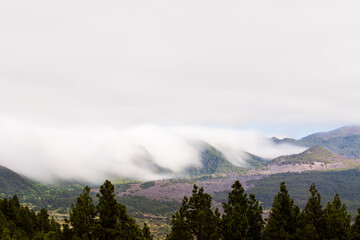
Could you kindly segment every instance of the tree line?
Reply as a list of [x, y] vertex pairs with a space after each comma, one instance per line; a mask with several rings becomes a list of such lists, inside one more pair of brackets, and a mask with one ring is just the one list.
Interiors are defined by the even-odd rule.
[[[194, 185], [192, 195], [183, 199], [180, 209], [172, 216], [170, 233], [166, 236], [167, 240], [236, 240], [240, 239], [251, 240], [268, 240], [272, 239], [287, 240], [310, 239], [314, 240], [321, 239], [353, 240], [360, 239], [360, 208], [353, 224], [344, 204], [342, 204], [339, 195], [335, 195], [334, 199], [323, 208], [321, 201], [321, 196], [313, 183], [309, 190], [311, 194], [304, 209], [300, 210], [291, 198], [286, 188], [285, 182], [280, 183], [280, 190], [275, 197], [268, 218], [264, 220], [262, 207], [253, 194], [247, 195], [239, 181], [235, 181], [228, 195], [228, 201], [222, 204], [223, 210], [222, 214], [218, 209], [212, 210], [212, 196], [204, 192], [204, 189]], [[141, 227], [127, 214], [126, 207], [115, 199], [114, 187], [108, 179], [100, 188], [97, 195], [98, 205], [94, 204], [90, 194], [91, 190], [87, 185], [71, 207], [69, 217], [62, 225], [50, 217], [46, 209], [36, 212], [20, 204], [16, 194], [13, 198], [5, 199], [0, 199], [0, 238], [8, 240], [16, 239], [73, 240], [83, 239], [88, 240], [98, 239], [111, 240], [115, 239], [148, 240], [154, 239], [147, 224]]]
[[133, 218], [128, 215], [126, 211], [126, 207], [122, 204], [118, 203], [115, 197], [113, 184], [107, 179], [104, 184], [101, 186], [97, 195], [98, 199], [98, 204], [94, 205], [92, 197], [90, 195], [90, 188], [86, 186], [80, 196], [76, 199], [76, 203], [71, 205], [69, 219], [65, 219], [65, 223], [61, 225], [52, 218], [50, 219], [47, 210], [43, 208], [38, 212], [31, 210], [27, 207], [20, 205], [16, 194], [13, 198], [0, 200], [0, 239], [13, 240], [28, 240], [32, 239], [39, 240], [91, 240], [95, 239], [108, 240], [122, 239], [143, 240], [152, 240], [153, 238], [149, 228], [145, 223], [143, 227], [138, 226]]
[[223, 214], [221, 215], [217, 209], [211, 211], [211, 196], [204, 192], [204, 188], [198, 188], [195, 184], [190, 198], [184, 197], [182, 204], [178, 212], [172, 216], [172, 224], [171, 231], [167, 236], [166, 240], [217, 240], [221, 239], [228, 240], [236, 240], [240, 239], [251, 240], [318, 240], [322, 239], [327, 240], [351, 240], [360, 239], [360, 209], [358, 209], [358, 213], [353, 224], [351, 226], [351, 216], [347, 211], [345, 205], [341, 203], [340, 197], [337, 193], [332, 201], [327, 203], [324, 209], [321, 203], [321, 197], [314, 184], [312, 184], [309, 190], [311, 195], [308, 200], [304, 209], [300, 210], [291, 198], [286, 188], [285, 182], [280, 183], [280, 190], [274, 198], [271, 210], [267, 219], [263, 220], [263, 210], [261, 204], [256, 199], [254, 194], [247, 195], [239, 181], [236, 181], [232, 186], [232, 190], [228, 195], [228, 202], [223, 204]]

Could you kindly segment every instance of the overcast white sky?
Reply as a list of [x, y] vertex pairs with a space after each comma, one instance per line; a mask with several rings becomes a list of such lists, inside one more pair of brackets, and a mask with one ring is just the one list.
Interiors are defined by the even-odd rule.
[[177, 125], [208, 125], [239, 127], [255, 124], [295, 125], [300, 123], [315, 124], [343, 124], [360, 122], [360, 26], [359, 1], [351, 1], [176, 1], [2, 1], [0, 11], [0, 113], [5, 116], [24, 119], [38, 123], [59, 124], [115, 124], [119, 126], [144, 124]]
[[303, 1], [271, 1], [265, 0], [207, 1], [73, 1], [64, 0], [24, 1], [0, 0], [0, 118], [55, 128], [59, 126], [76, 128], [81, 126], [127, 128], [147, 124], [158, 126], [199, 126], [241, 129], [253, 128], [260, 131], [287, 134], [298, 137], [314, 131], [331, 129], [342, 125], [360, 123], [360, 23], [360, 1], [307, 0]]

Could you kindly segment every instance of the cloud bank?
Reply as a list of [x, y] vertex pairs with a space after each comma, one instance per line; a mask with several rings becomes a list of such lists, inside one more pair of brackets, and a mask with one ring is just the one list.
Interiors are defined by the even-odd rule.
[[107, 178], [126, 178], [146, 180], [164, 178], [172, 175], [162, 175], [155, 172], [149, 166], [149, 160], [156, 165], [176, 173], [182, 172], [188, 166], [200, 166], [200, 153], [199, 142], [205, 142], [217, 148], [234, 164], [238, 166], [246, 166], [246, 161], [243, 157], [243, 150], [267, 158], [273, 158], [277, 156], [301, 151], [301, 148], [277, 145], [272, 144], [265, 136], [253, 131], [241, 131], [229, 129], [196, 127], [162, 127], [147, 125], [123, 129], [118, 129], [110, 127], [95, 128], [62, 128], [40, 127], [12, 121], [0, 121], [0, 164], [31, 178], [46, 182], [51, 182], [62, 180], [89, 182], [98, 183]]

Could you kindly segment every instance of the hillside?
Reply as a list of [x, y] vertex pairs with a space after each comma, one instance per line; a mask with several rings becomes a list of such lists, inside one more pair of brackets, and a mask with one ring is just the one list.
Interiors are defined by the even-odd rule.
[[259, 168], [264, 166], [268, 164], [268, 162], [267, 160], [260, 157], [247, 152], [245, 152], [245, 158], [247, 163], [250, 169], [251, 168]]
[[312, 134], [301, 139], [299, 140], [304, 143], [310, 142], [308, 143], [310, 143], [316, 140], [317, 139], [325, 140], [329, 140], [333, 138], [342, 137], [346, 137], [356, 135], [360, 135], [360, 126], [345, 126], [331, 131], [325, 132], [321, 132]]
[[315, 183], [317, 188], [320, 192], [323, 206], [324, 204], [332, 199], [336, 193], [338, 193], [353, 216], [356, 214], [356, 210], [360, 207], [360, 169], [352, 169], [348, 170], [328, 171], [308, 171], [301, 173], [284, 173], [276, 174], [256, 180], [249, 181], [252, 187], [247, 190], [248, 193], [254, 193], [259, 201], [260, 200], [265, 208], [270, 208], [275, 194], [279, 189], [280, 182], [285, 181], [291, 195], [294, 200], [300, 207], [304, 207], [306, 201], [310, 195], [308, 191], [311, 184]]
[[271, 140], [273, 142], [276, 144], [287, 144], [303, 147], [304, 145], [297, 140], [292, 138], [285, 138], [281, 139], [274, 137], [272, 137]]
[[21, 176], [13, 171], [5, 167], [0, 165], [0, 197], [11, 197], [16, 194], [17, 194], [19, 198], [23, 197], [25, 193], [27, 195], [30, 193], [34, 193], [38, 192], [38, 190], [34, 184], [35, 183], [31, 181], [26, 178]]
[[244, 172], [245, 168], [238, 167], [229, 162], [220, 151], [217, 150], [213, 147], [209, 145], [205, 145], [203, 150], [201, 153], [201, 160], [202, 166], [200, 167], [191, 167], [186, 169], [185, 171], [187, 175], [194, 176], [198, 175], [217, 174], [225, 173]]
[[320, 146], [314, 146], [310, 148], [301, 153], [277, 157], [268, 164], [274, 164], [282, 165], [287, 164], [312, 164], [315, 162], [319, 162], [327, 164], [330, 163], [340, 162], [346, 159], [346, 158], [334, 153]]
[[353, 158], [360, 158], [360, 126], [346, 126], [329, 132], [325, 132], [312, 134], [299, 140], [298, 141], [305, 146], [310, 147], [317, 145], [322, 146], [332, 151], [341, 155]]

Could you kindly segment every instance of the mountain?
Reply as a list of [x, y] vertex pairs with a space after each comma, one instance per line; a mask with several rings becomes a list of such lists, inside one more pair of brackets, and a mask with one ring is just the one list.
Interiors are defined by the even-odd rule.
[[312, 134], [301, 139], [298, 141], [305, 143], [309, 142], [313, 142], [314, 140], [319, 139], [324, 140], [322, 141], [328, 140], [339, 137], [346, 137], [356, 135], [360, 135], [360, 126], [355, 125], [353, 126], [346, 126], [327, 132], [321, 132]]
[[286, 165], [284, 164], [312, 164], [315, 162], [319, 162], [329, 164], [327, 163], [332, 163], [339, 162], [346, 159], [345, 157], [341, 156], [330, 151], [320, 146], [314, 146], [310, 148], [301, 153], [277, 157], [268, 164]]
[[28, 194], [29, 193], [34, 193], [38, 191], [39, 190], [35, 187], [33, 182], [26, 178], [5, 167], [0, 165], [0, 197], [11, 197], [16, 194], [21, 198], [24, 193]]
[[360, 126], [347, 126], [331, 131], [312, 134], [301, 139], [297, 141], [305, 146], [310, 147], [317, 145], [322, 146], [332, 151], [341, 155], [353, 158], [360, 158]]
[[201, 160], [202, 166], [200, 167], [191, 167], [186, 169], [185, 172], [191, 176], [210, 174], [232, 173], [235, 172], [242, 172], [246, 169], [244, 168], [238, 167], [234, 165], [227, 160], [222, 153], [213, 147], [207, 144], [204, 147], [203, 151], [201, 153]]
[[247, 163], [250, 168], [257, 168], [262, 167], [268, 164], [269, 161], [265, 159], [260, 157], [247, 152], [245, 152], [245, 158]]
[[271, 140], [273, 142], [276, 144], [288, 144], [292, 145], [299, 146], [303, 147], [304, 145], [297, 140], [292, 138], [285, 138], [281, 139], [274, 137], [272, 137]]

